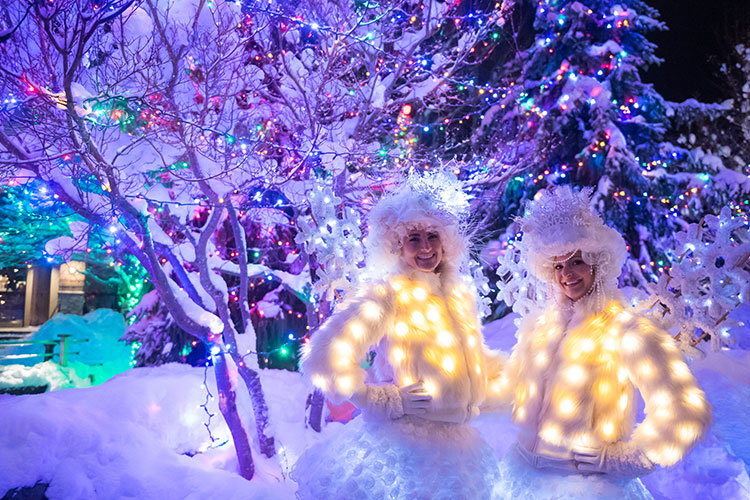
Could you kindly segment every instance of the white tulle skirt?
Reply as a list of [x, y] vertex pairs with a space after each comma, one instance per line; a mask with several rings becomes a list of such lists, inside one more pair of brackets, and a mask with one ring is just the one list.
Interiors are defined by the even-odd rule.
[[585, 475], [558, 471], [550, 469], [536, 469], [523, 459], [514, 446], [508, 450], [500, 464], [500, 480], [496, 487], [496, 498], [507, 500], [655, 500], [639, 479], [618, 478], [600, 474]]
[[341, 431], [330, 439], [319, 443], [305, 451], [293, 468], [291, 476], [298, 484], [297, 498], [304, 500], [337, 500], [341, 499], [374, 500], [488, 500], [493, 498], [492, 492], [499, 479], [498, 463], [494, 452], [473, 427], [467, 424], [436, 423], [413, 417], [407, 417], [393, 421], [369, 421], [359, 417], [342, 427]]

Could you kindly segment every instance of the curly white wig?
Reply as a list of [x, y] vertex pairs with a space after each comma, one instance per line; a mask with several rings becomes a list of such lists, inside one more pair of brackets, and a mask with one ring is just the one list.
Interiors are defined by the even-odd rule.
[[575, 191], [569, 186], [560, 186], [543, 191], [538, 198], [527, 203], [524, 216], [517, 218], [523, 232], [523, 239], [526, 256], [530, 271], [538, 278], [548, 283], [554, 282], [554, 266], [555, 258], [564, 257], [580, 250], [584, 261], [594, 267], [597, 277], [607, 289], [617, 288], [617, 281], [627, 256], [627, 249], [625, 241], [618, 231], [605, 225], [600, 216], [591, 210], [591, 188]]
[[371, 210], [368, 217], [369, 233], [366, 240], [367, 260], [370, 274], [382, 276], [396, 272], [399, 268], [400, 255], [403, 242], [408, 233], [414, 229], [436, 231], [440, 236], [444, 253], [439, 269], [443, 271], [450, 269], [456, 272], [467, 256], [468, 250], [468, 240], [461, 230], [465, 227], [464, 220], [468, 212], [468, 197], [462, 190], [460, 182], [448, 174], [433, 174], [422, 176], [413, 175], [393, 193], [381, 199]]

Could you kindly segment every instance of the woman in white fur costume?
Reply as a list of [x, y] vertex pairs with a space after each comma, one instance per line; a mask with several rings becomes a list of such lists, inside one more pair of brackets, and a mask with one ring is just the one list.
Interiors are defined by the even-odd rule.
[[[525, 216], [519, 219], [523, 233], [524, 252], [530, 271], [549, 286], [550, 303], [541, 313], [524, 318], [519, 329], [518, 341], [500, 379], [489, 387], [495, 403], [511, 402], [513, 420], [520, 428], [518, 443], [503, 458], [498, 489], [509, 499], [652, 499], [638, 477], [651, 472], [655, 465], [671, 466], [681, 459], [704, 434], [711, 420], [711, 410], [672, 338], [645, 317], [632, 314], [616, 284], [626, 257], [626, 245], [621, 235], [590, 210], [590, 190], [578, 192], [562, 186], [529, 203]], [[645, 402], [645, 419], [636, 425], [637, 389]]]
[[[487, 384], [486, 373], [499, 373], [499, 361], [484, 346], [473, 292], [460, 279], [458, 268], [466, 254], [466, 241], [461, 233], [460, 220], [469, 207], [464, 194], [446, 179], [440, 176], [409, 181], [395, 194], [381, 200], [369, 215], [367, 270], [381, 275], [381, 279], [366, 285], [316, 332], [303, 350], [301, 370], [335, 403], [349, 399], [362, 410], [362, 416], [345, 425], [332, 439], [320, 443], [305, 452], [296, 465], [291, 476], [299, 483], [298, 499], [460, 499], [475, 500], [488, 499], [499, 476], [496, 455], [469, 424], [484, 400]], [[362, 365], [371, 349], [376, 353], [371, 367], [366, 371]]]

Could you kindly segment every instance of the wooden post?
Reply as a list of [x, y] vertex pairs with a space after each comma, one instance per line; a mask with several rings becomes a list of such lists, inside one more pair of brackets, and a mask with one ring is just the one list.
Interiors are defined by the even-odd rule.
[[59, 306], [59, 298], [58, 300], [60, 277], [60, 269], [58, 265], [50, 269], [49, 295], [48, 314], [48, 319], [50, 319], [58, 312]]
[[26, 290], [26, 298], [24, 318], [24, 326], [36, 326], [44, 324], [50, 317], [50, 292], [52, 273], [51, 267], [37, 266], [30, 269], [27, 275]]
[[72, 335], [68, 334], [59, 334], [58, 336], [60, 340], [59, 343], [59, 364], [62, 366], [66, 366], [66, 339]]
[[43, 361], [49, 361], [53, 360], [54, 346], [55, 348], [54, 344], [49, 343], [45, 343], [44, 346], [45, 351]]
[[30, 268], [27, 270], [26, 281], [23, 324], [24, 327], [31, 326], [31, 322], [32, 314], [31, 314], [33, 298], [34, 277], [35, 273], [33, 268]]

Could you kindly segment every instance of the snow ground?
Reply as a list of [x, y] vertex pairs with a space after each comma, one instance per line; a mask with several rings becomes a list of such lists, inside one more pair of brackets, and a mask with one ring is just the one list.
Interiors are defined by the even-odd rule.
[[[236, 474], [236, 461], [228, 432], [218, 413], [216, 399], [209, 399], [208, 410], [213, 413], [210, 428], [218, 446], [213, 446], [204, 424], [209, 416], [200, 406], [207, 398], [203, 369], [172, 364], [159, 367], [131, 369], [100, 385], [25, 396], [0, 396], [0, 462], [4, 467], [0, 479], [0, 496], [11, 489], [40, 483], [50, 484], [45, 495], [50, 499], [201, 499], [209, 496], [222, 499], [294, 499], [295, 484], [287, 479], [290, 468], [305, 448], [336, 431], [343, 424], [329, 423], [320, 435], [305, 426], [305, 401], [311, 385], [298, 373], [276, 370], [263, 370], [262, 380], [269, 406], [272, 433], [277, 441], [278, 456], [269, 460], [255, 452], [256, 477], [249, 483]], [[711, 435], [674, 469], [659, 470], [643, 479], [657, 500], [750, 499], [750, 424], [746, 416], [750, 413], [750, 351], [738, 350], [714, 353], [692, 365], [714, 408], [714, 424]], [[515, 429], [506, 415], [483, 415], [475, 424], [500, 457], [515, 438]], [[508, 351], [514, 342], [513, 316], [486, 326], [488, 345]], [[253, 427], [251, 406], [247, 393], [239, 393], [238, 404], [250, 431]], [[214, 387], [212, 369], [205, 372], [209, 389]]]

